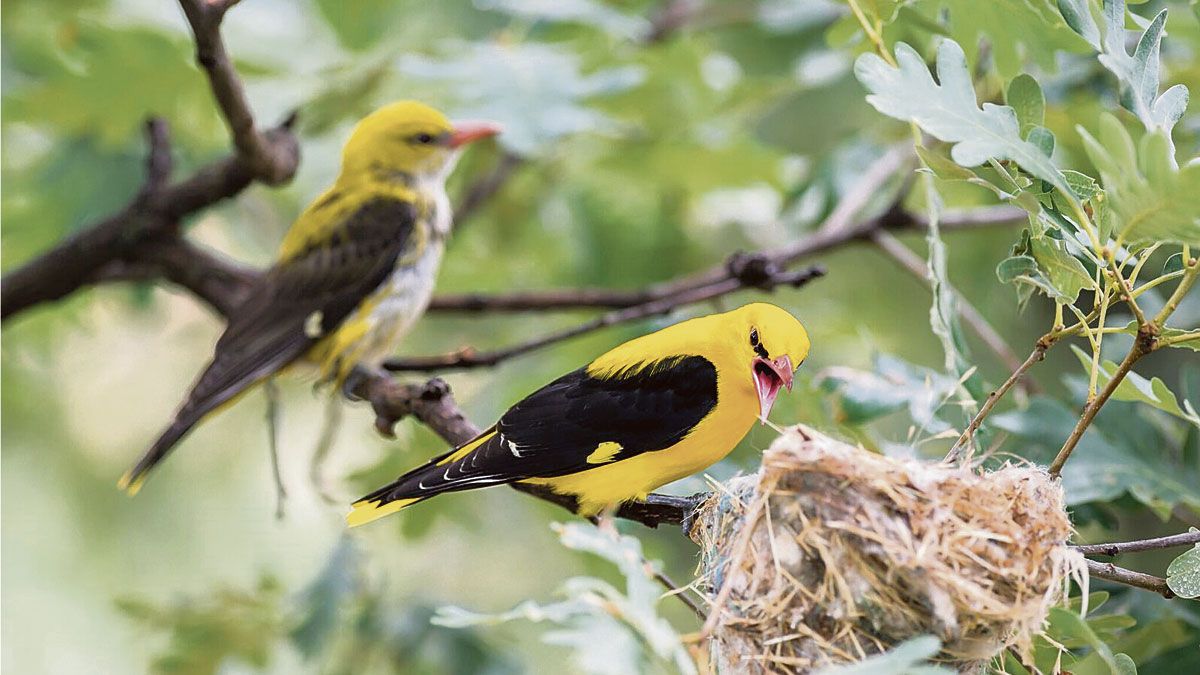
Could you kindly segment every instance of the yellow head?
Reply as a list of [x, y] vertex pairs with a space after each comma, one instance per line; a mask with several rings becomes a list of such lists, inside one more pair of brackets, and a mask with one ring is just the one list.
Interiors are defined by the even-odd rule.
[[463, 145], [499, 133], [499, 125], [483, 122], [451, 122], [439, 111], [417, 101], [398, 101], [382, 107], [361, 120], [353, 131], [343, 150], [342, 178], [354, 178], [370, 175], [416, 181], [443, 180], [452, 169]]
[[751, 402], [757, 399], [758, 416], [765, 421], [780, 389], [791, 388], [795, 369], [807, 358], [810, 346], [807, 332], [798, 320], [785, 310], [767, 303], [752, 303], [730, 311], [691, 319], [630, 341], [599, 357], [589, 365], [589, 372], [610, 373], [619, 371], [634, 363], [650, 361], [668, 355], [700, 355], [712, 361], [717, 368], [722, 387], [727, 391], [736, 392], [743, 401]]
[[741, 367], [734, 370], [735, 376], [744, 372], [746, 386], [752, 386], [759, 402], [760, 418], [765, 421], [780, 389], [792, 387], [794, 372], [807, 357], [810, 349], [810, 341], [804, 326], [786, 310], [768, 303], [752, 303], [714, 317], [717, 342], [725, 356]]

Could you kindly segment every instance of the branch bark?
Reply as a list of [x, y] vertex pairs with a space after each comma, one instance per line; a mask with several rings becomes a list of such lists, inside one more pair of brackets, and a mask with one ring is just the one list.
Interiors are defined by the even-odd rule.
[[242, 83], [226, 50], [220, 34], [220, 26], [225, 14], [239, 0], [180, 0], [181, 7], [192, 30], [196, 47], [196, 59], [207, 75], [213, 95], [228, 126], [238, 157], [247, 165], [258, 180], [270, 185], [279, 185], [290, 181], [297, 167], [299, 159], [299, 147], [294, 138], [289, 136], [286, 140], [274, 139], [257, 128]]
[[[142, 264], [147, 244], [153, 249], [179, 237], [180, 219], [235, 195], [256, 180], [275, 185], [290, 179], [299, 161], [299, 146], [291, 131], [294, 115], [273, 130], [260, 131], [255, 125], [240, 82], [219, 35], [221, 19], [235, 1], [180, 0], [181, 5], [196, 38], [198, 60], [207, 73], [215, 98], [231, 131], [236, 152], [205, 167], [181, 182], [169, 185], [171, 167], [169, 134], [165, 121], [153, 118], [147, 122], [147, 176], [142, 188], [121, 211], [66, 238], [63, 242], [4, 277], [0, 285], [0, 318], [6, 319], [34, 305], [59, 299], [89, 284], [112, 278], [128, 278]], [[167, 276], [178, 283], [196, 282], [207, 291], [196, 291], [212, 305], [231, 299], [214, 297], [207, 278], [173, 268], [175, 274]], [[246, 278], [235, 270], [222, 270], [212, 258], [208, 270], [223, 280]], [[148, 269], [158, 269], [161, 261]]]
[[[609, 312], [584, 323], [505, 348], [486, 352], [477, 352], [470, 348], [449, 354], [388, 360], [384, 364], [385, 369], [394, 372], [414, 371], [419, 372], [493, 366], [505, 360], [572, 338], [611, 326], [653, 316], [666, 314], [679, 307], [712, 299], [749, 287], [771, 290], [779, 286], [801, 287], [814, 279], [824, 275], [824, 270], [816, 265], [797, 272], [787, 272], [771, 268], [761, 257], [745, 265], [745, 269], [756, 268], [761, 264], [767, 265], [762, 271], [746, 272], [737, 277], [714, 284], [682, 292], [677, 295]], [[743, 259], [735, 256], [731, 265]]]
[[1165, 579], [1155, 576], [1119, 567], [1110, 563], [1103, 563], [1091, 560], [1086, 560], [1089, 575], [1093, 577], [1154, 592], [1168, 599], [1174, 598], [1175, 594], [1169, 588]]
[[1126, 553], [1163, 549], [1200, 543], [1200, 531], [1193, 531], [1178, 534], [1148, 539], [1125, 542], [1079, 545], [1073, 547], [1085, 555], [1092, 555], [1115, 556]]

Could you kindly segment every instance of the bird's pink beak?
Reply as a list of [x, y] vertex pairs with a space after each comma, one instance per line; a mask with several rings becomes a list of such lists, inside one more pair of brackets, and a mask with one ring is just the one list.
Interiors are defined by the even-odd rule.
[[781, 388], [785, 387], [790, 391], [793, 385], [794, 369], [789, 356], [785, 355], [772, 360], [756, 357], [752, 363], [752, 374], [760, 406], [760, 422], [765, 423]]
[[457, 148], [469, 143], [496, 135], [502, 131], [502, 127], [497, 123], [486, 121], [464, 121], [454, 123], [454, 128], [449, 137], [448, 145], [452, 148]]

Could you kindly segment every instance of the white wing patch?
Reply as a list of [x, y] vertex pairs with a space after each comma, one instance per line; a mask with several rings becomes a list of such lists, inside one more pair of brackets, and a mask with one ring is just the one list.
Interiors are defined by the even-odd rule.
[[321, 337], [323, 334], [323, 329], [322, 325], [323, 319], [323, 311], [317, 310], [308, 315], [304, 324], [304, 332], [305, 336], [314, 339]]
[[519, 448], [515, 442], [508, 440], [507, 443], [509, 449], [513, 456], [517, 458], [522, 458]]

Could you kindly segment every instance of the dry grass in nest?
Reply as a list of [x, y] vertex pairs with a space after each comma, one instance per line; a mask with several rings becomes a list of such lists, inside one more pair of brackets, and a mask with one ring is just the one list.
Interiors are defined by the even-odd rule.
[[1082, 566], [1081, 558], [1066, 546], [1071, 530], [1060, 486], [1038, 467], [1010, 465], [990, 472], [885, 457], [842, 443], [804, 427], [791, 428], [765, 452], [760, 473], [732, 481], [703, 505], [690, 534], [702, 547], [702, 576], [717, 613], [711, 626], [716, 662], [724, 672], [802, 673], [826, 665], [856, 661], [918, 635], [931, 634], [943, 640], [942, 661], [968, 672], [1009, 646], [1025, 654], [1051, 608], [1062, 599], [1068, 577]]

